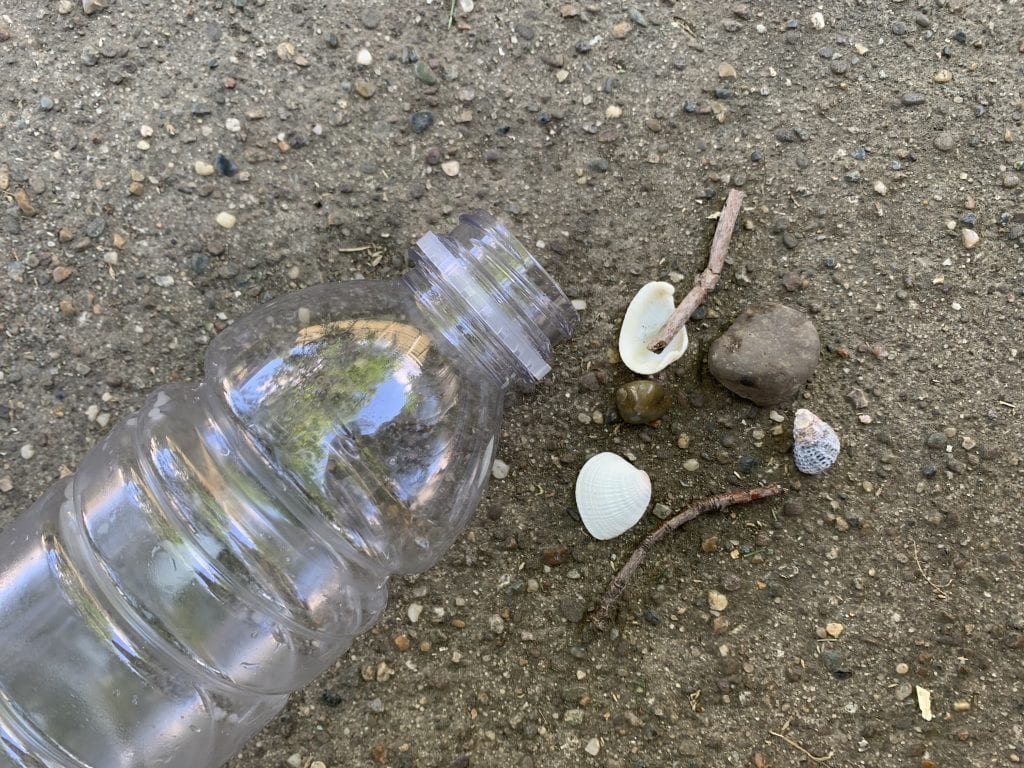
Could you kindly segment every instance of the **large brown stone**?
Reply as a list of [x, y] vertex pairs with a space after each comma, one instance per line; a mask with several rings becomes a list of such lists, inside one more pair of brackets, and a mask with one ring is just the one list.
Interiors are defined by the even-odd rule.
[[769, 303], [751, 305], [745, 309], [725, 333], [712, 344], [709, 353], [709, 367], [712, 374], [722, 385], [737, 394], [763, 406], [790, 403], [801, 387], [812, 375], [818, 363], [820, 348], [819, 336], [811, 320], [801, 312], [780, 304]]

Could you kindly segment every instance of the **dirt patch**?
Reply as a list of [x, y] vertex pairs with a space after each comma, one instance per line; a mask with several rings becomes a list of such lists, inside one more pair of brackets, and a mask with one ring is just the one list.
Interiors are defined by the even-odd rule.
[[[558, 350], [552, 375], [509, 409], [500, 456], [511, 471], [492, 485], [473, 526], [436, 570], [394, 584], [387, 616], [246, 748], [231, 766], [572, 766], [800, 765], [858, 766], [1003, 765], [1024, 757], [1021, 462], [1024, 193], [1024, 24], [1019, 3], [858, 1], [826, 9], [818, 20], [809, 4], [665, 2], [642, 5], [478, 2], [449, 28], [447, 2], [269, 4], [259, 0], [162, 5], [117, 3], [86, 16], [77, 2], [40, 6], [14, 0], [0, 21], [5, 87], [0, 112], [3, 270], [0, 274], [0, 491], [0, 524], [9, 522], [159, 383], [198, 377], [204, 348], [217, 331], [269, 297], [323, 281], [398, 274], [408, 243], [471, 208], [491, 209], [529, 244], [572, 297], [587, 302], [578, 336]], [[676, 511], [696, 496], [775, 481], [788, 487], [784, 497], [695, 520], [656, 553], [625, 596], [613, 631], [595, 636], [582, 621], [632, 547], [658, 522], [652, 515], [615, 541], [594, 542], [572, 516], [574, 476], [588, 455], [608, 450], [629, 456], [654, 479], [654, 502]], [[618, 325], [629, 299], [646, 280], [668, 279], [684, 290], [705, 265], [716, 211], [732, 185], [747, 195], [722, 282], [689, 327], [690, 351], [657, 379], [671, 389], [676, 404], [654, 427], [616, 423], [614, 388], [635, 378], [613, 358]], [[772, 413], [731, 395], [707, 374], [707, 347], [752, 302], [781, 302], [811, 314], [823, 344], [822, 362], [797, 401]], [[794, 473], [788, 429], [796, 407], [808, 407], [832, 423], [844, 443], [837, 465], [815, 479]], [[934, 720], [922, 719], [915, 686], [930, 690]]]

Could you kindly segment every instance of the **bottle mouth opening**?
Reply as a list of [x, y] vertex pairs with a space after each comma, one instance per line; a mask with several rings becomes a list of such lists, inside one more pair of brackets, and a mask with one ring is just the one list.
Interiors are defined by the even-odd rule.
[[554, 345], [570, 337], [578, 322], [578, 316], [569, 299], [531, 253], [502, 225], [486, 212], [476, 211], [460, 217], [460, 222], [449, 235], [427, 234], [419, 240], [413, 254], [419, 264], [444, 282], [458, 286], [457, 291], [466, 308], [489, 330], [489, 336], [513, 362], [523, 378], [532, 383], [542, 378], [551, 370], [547, 361]]

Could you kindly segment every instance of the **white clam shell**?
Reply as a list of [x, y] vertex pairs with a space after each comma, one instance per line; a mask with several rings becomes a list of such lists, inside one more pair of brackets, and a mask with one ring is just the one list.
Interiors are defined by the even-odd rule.
[[632, 300], [624, 316], [619, 337], [619, 355], [625, 365], [634, 372], [643, 375], [657, 373], [679, 358], [688, 347], [688, 336], [684, 326], [661, 353], [652, 353], [647, 347], [675, 309], [674, 286], [666, 282], [649, 282], [641, 288]]
[[591, 535], [600, 540], [607, 540], [620, 535], [635, 525], [643, 517], [651, 497], [651, 482], [647, 473], [638, 469], [617, 454], [605, 452], [594, 456], [585, 463], [577, 478], [575, 492], [577, 506], [582, 522]]
[[793, 430], [794, 442], [793, 453], [795, 465], [800, 472], [807, 474], [819, 474], [833, 465], [840, 451], [840, 442], [838, 436], [831, 426], [807, 409], [800, 409], [795, 413]]

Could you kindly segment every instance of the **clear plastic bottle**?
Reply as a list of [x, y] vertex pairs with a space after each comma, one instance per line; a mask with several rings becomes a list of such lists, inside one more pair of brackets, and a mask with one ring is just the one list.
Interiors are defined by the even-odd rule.
[[467, 524], [486, 484], [496, 448], [504, 394], [516, 382], [529, 385], [546, 374], [552, 344], [571, 335], [577, 317], [566, 297], [523, 246], [487, 213], [466, 214], [449, 236], [425, 235], [410, 252], [416, 267], [394, 281], [360, 281], [322, 285], [276, 299], [240, 320], [212, 341], [202, 384], [162, 387], [86, 455], [75, 474], [56, 482], [41, 499], [0, 533], [0, 768], [215, 768], [228, 759], [284, 706], [288, 693], [307, 684], [328, 667], [381, 615], [390, 574], [419, 572], [437, 561]]

